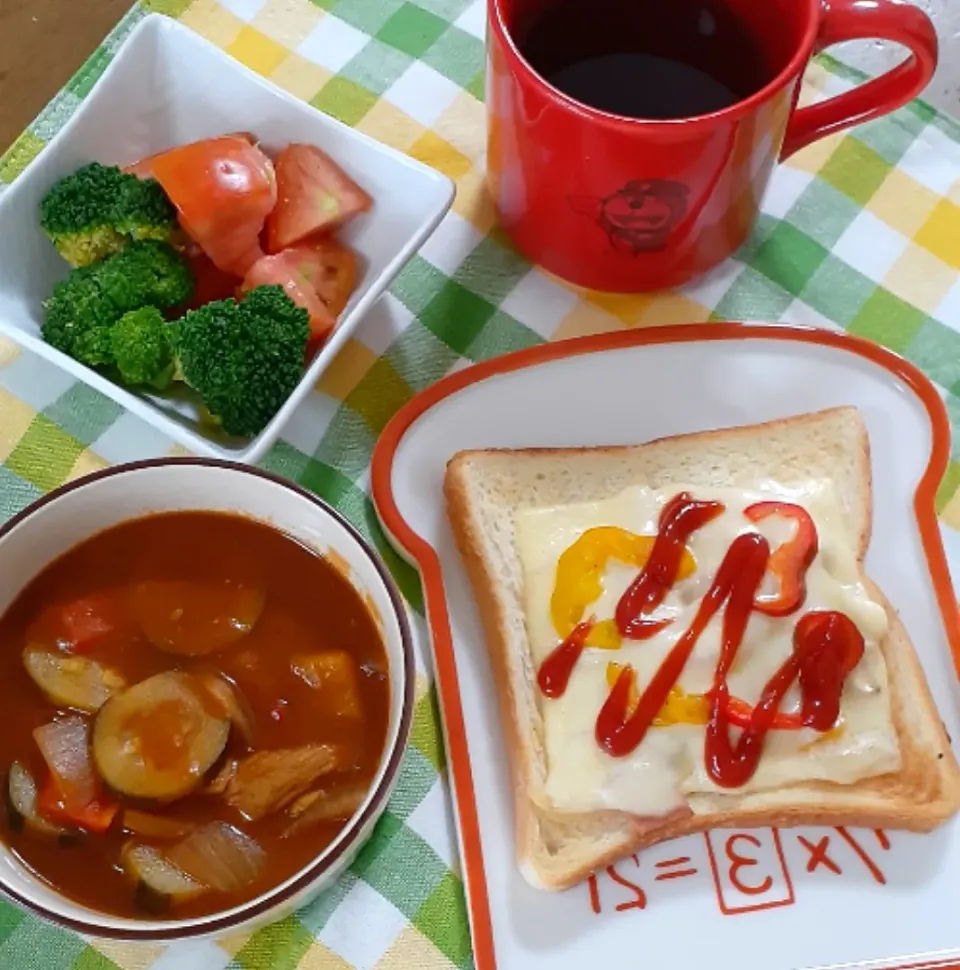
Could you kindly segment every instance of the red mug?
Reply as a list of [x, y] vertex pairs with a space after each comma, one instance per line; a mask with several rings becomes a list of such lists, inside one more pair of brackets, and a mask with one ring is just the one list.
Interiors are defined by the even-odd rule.
[[[638, 292], [678, 286], [726, 259], [745, 241], [754, 223], [774, 164], [820, 138], [895, 110], [917, 95], [928, 83], [936, 67], [938, 46], [933, 24], [921, 10], [899, 0], [724, 0], [763, 49], [778, 52], [780, 69], [761, 90], [719, 111], [676, 120], [647, 120], [614, 115], [573, 100], [537, 74], [521, 53], [522, 33], [554, 0], [488, 0], [488, 184], [503, 227], [527, 258], [566, 280], [595, 290]], [[803, 73], [812, 55], [833, 43], [862, 38], [883, 38], [908, 47], [910, 57], [891, 71], [852, 90], [809, 107], [797, 107]]]

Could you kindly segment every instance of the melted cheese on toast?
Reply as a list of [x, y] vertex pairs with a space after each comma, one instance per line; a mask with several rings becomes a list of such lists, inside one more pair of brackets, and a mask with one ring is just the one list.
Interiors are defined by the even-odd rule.
[[[674, 619], [666, 629], [645, 641], [626, 640], [615, 650], [588, 647], [578, 661], [563, 696], [553, 700], [538, 693], [548, 767], [545, 794], [553, 809], [574, 812], [613, 809], [649, 816], [663, 815], [687, 803], [687, 796], [776, 789], [795, 783], [819, 781], [849, 784], [900, 768], [900, 752], [891, 714], [886, 666], [879, 645], [888, 629], [885, 609], [869, 597], [831, 482], [819, 481], [792, 488], [764, 482], [754, 490], [675, 488], [659, 491], [636, 485], [607, 500], [557, 507], [518, 510], [515, 517], [517, 548], [523, 569], [525, 618], [532, 657], [537, 667], [562, 639], [553, 625], [550, 606], [560, 556], [589, 528], [612, 525], [637, 534], [655, 535], [661, 510], [678, 492], [687, 491], [696, 499], [723, 501], [725, 512], [690, 537], [688, 547], [698, 563], [694, 574], [676, 584], [652, 617]], [[597, 714], [608, 696], [607, 665], [611, 662], [633, 665], [641, 692], [692, 619], [734, 537], [749, 530], [763, 533], [773, 549], [791, 538], [797, 525], [778, 515], [753, 524], [743, 514], [745, 507], [762, 500], [800, 504], [811, 516], [818, 530], [819, 550], [806, 575], [806, 602], [796, 614], [778, 619], [754, 611], [728, 679], [731, 694], [754, 706], [769, 678], [792, 652], [792, 632], [799, 617], [810, 610], [834, 610], [846, 614], [858, 627], [866, 641], [863, 657], [844, 685], [841, 701], [841, 729], [822, 735], [811, 729], [770, 731], [756, 774], [740, 789], [719, 788], [708, 776], [704, 762], [704, 726], [693, 724], [654, 725], [631, 755], [612, 758], [598, 746], [594, 732]], [[711, 688], [720, 648], [723, 609], [708, 624], [677, 684], [687, 694], [703, 694]], [[584, 611], [600, 620], [612, 618], [617, 602], [638, 573], [637, 567], [611, 560], [603, 572], [601, 596]], [[779, 710], [799, 710], [800, 692], [794, 685]], [[776, 582], [767, 575], [760, 593], [776, 593]]]

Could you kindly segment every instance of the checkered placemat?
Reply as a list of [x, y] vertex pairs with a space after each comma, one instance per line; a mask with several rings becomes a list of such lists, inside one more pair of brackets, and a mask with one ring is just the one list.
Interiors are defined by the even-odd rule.
[[[0, 184], [15, 179], [85, 96], [127, 32], [149, 9], [177, 17], [254, 69], [313, 105], [447, 173], [459, 186], [453, 211], [363, 322], [263, 464], [314, 490], [346, 514], [378, 546], [416, 613], [423, 609], [417, 577], [385, 543], [366, 490], [369, 461], [377, 435], [398, 407], [449, 370], [542, 341], [627, 327], [721, 319], [773, 320], [840, 328], [877, 340], [918, 364], [942, 389], [954, 422], [960, 423], [960, 125], [917, 101], [886, 119], [816, 144], [778, 169], [754, 235], [737, 257], [682, 291], [646, 296], [613, 296], [566, 287], [516, 256], [499, 232], [483, 184], [483, 0], [143, 0], [0, 161]], [[371, 842], [336, 887], [290, 919], [249, 936], [163, 948], [87, 942], [0, 904], [0, 970], [294, 970], [432, 970], [473, 965], [455, 847], [429, 659], [420, 654], [415, 730], [397, 791]], [[7, 517], [58, 484], [104, 465], [175, 452], [171, 442], [101, 395], [5, 340], [0, 342], [0, 518]], [[857, 77], [835, 61], [823, 58], [808, 72], [806, 100], [847, 88]], [[960, 530], [960, 442], [938, 497], [942, 522]]]

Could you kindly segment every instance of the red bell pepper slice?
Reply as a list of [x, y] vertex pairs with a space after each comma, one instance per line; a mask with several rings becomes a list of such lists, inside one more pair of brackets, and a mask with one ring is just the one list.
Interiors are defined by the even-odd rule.
[[788, 541], [782, 544], [771, 554], [767, 569], [780, 585], [777, 594], [770, 596], [759, 596], [755, 599], [754, 609], [769, 616], [780, 617], [790, 615], [802, 606], [806, 596], [805, 575], [818, 550], [818, 537], [816, 527], [809, 513], [800, 506], [790, 503], [768, 501], [756, 503], [746, 508], [743, 513], [750, 521], [756, 523], [773, 516], [779, 516], [794, 521], [797, 526], [796, 534]]
[[[728, 698], [726, 711], [728, 720], [735, 727], [745, 729], [751, 726], [754, 710], [749, 703], [732, 696]], [[794, 713], [776, 712], [770, 728], [774, 730], [799, 730], [805, 726], [800, 712]]]

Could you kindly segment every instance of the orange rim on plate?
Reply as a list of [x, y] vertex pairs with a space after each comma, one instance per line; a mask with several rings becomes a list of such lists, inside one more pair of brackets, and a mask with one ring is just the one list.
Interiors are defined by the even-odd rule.
[[[951, 431], [947, 411], [938, 391], [920, 370], [896, 354], [872, 342], [845, 333], [798, 326], [725, 323], [706, 323], [607, 333], [543, 344], [493, 359], [452, 374], [429, 387], [401, 408], [383, 431], [374, 450], [371, 469], [372, 494], [379, 517], [394, 544], [417, 565], [424, 587], [426, 612], [435, 658], [436, 675], [464, 860], [464, 874], [477, 970], [496, 970], [496, 960], [478, 817], [448, 609], [440, 563], [434, 548], [412, 529], [398, 510], [391, 486], [394, 459], [403, 437], [415, 421], [435, 405], [467, 387], [493, 377], [557, 360], [606, 351], [661, 344], [752, 339], [791, 341], [831, 347], [864, 358], [888, 371], [912, 390], [930, 418], [932, 444], [929, 462], [914, 496], [914, 512], [955, 667], [960, 675], [960, 621], [936, 514], [935, 497], [950, 457]], [[960, 970], [960, 964], [948, 961], [906, 965], [898, 970], [916, 966]]]

